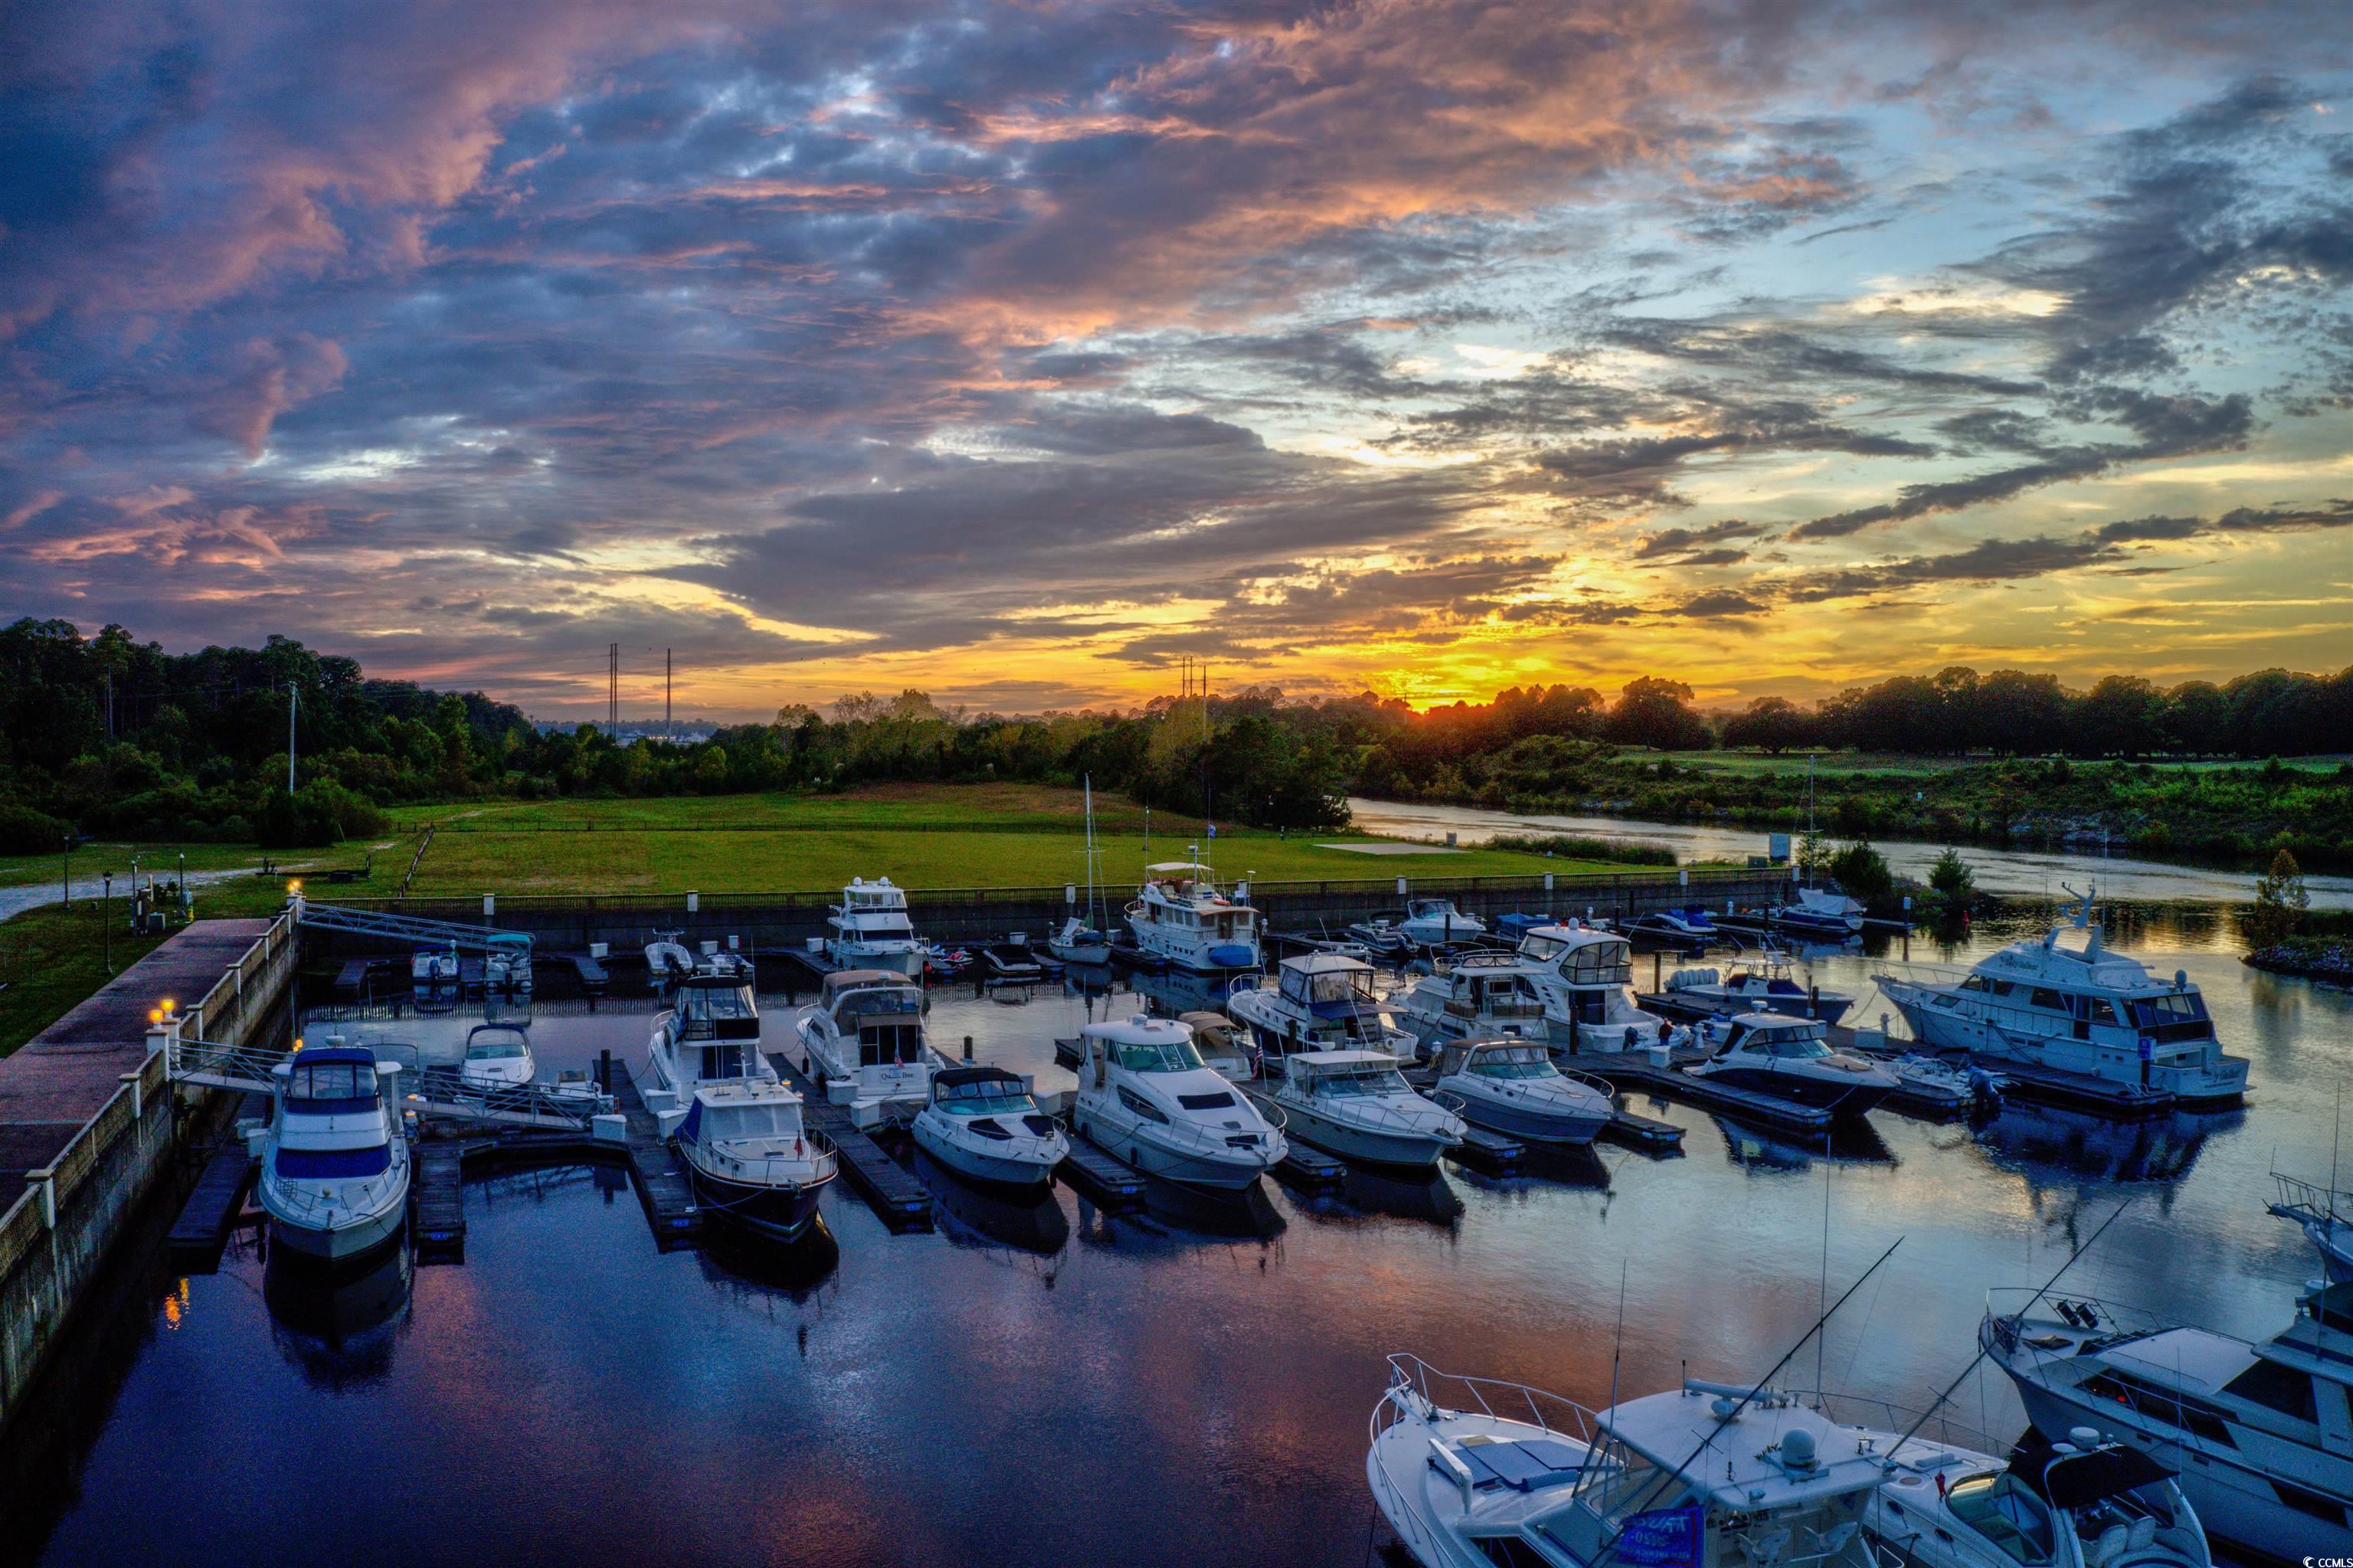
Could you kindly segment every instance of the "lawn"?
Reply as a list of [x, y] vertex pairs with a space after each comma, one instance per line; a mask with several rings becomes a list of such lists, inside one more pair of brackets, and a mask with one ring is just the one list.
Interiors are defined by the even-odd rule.
[[[912, 888], [1053, 885], [1085, 881], [1083, 816], [1079, 791], [1019, 786], [889, 786], [845, 795], [812, 798], [776, 795], [495, 806], [444, 815], [411, 889], [417, 894], [836, 890], [854, 875], [887, 875]], [[1385, 842], [1359, 834], [1288, 834], [1222, 825], [1214, 842], [1202, 836], [1199, 823], [1155, 812], [1147, 846], [1141, 807], [1098, 799], [1097, 818], [1103, 883], [1120, 896], [1134, 885], [1146, 861], [1185, 859], [1198, 844], [1225, 877], [1270, 881], [1357, 880], [1618, 869], [1605, 864], [1482, 849], [1377, 856], [1323, 845]]]
[[[67, 913], [52, 903], [0, 924], [0, 1056], [13, 1051], [106, 983], [105, 938], [98, 905], [84, 902]], [[119, 901], [110, 914], [117, 927], [111, 938], [113, 968], [119, 971], [155, 947], [162, 938], [133, 938], [120, 927], [126, 912]]]
[[[139, 856], [142, 878], [150, 874], [167, 884], [176, 876], [183, 861], [190, 873], [259, 868], [265, 859], [294, 874], [332, 867], [362, 865], [371, 850], [375, 857], [375, 881], [396, 883], [413, 846], [390, 832], [366, 842], [343, 845], [331, 850], [265, 852], [251, 845], [206, 842], [183, 843], [97, 841], [77, 845], [70, 857], [70, 872], [76, 883], [109, 871], [114, 874], [118, 890], [127, 886], [132, 857]], [[0, 856], [0, 887], [57, 883], [65, 862], [58, 853], [27, 856]]]

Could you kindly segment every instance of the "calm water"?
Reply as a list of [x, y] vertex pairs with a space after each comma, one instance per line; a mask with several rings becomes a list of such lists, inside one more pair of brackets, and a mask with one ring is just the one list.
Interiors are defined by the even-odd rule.
[[[1597, 1404], [1608, 1398], [1621, 1268], [1625, 1276], [1623, 1392], [1762, 1372], [1811, 1321], [1826, 1269], [1833, 1295], [1897, 1237], [1903, 1244], [1788, 1379], [1916, 1404], [1966, 1363], [1986, 1287], [2039, 1280], [2122, 1199], [2131, 1207], [2065, 1282], [2255, 1336], [2279, 1328], [2313, 1263], [2297, 1234], [2263, 1213], [2270, 1169], [2327, 1176], [2336, 1103], [2353, 1062], [2353, 998], [2247, 971], [2220, 947], [2216, 910], [2128, 909], [2119, 933], [2162, 967], [2189, 969], [2258, 1086], [2243, 1115], [2121, 1128], [2063, 1113], [2017, 1108], [1979, 1131], [1874, 1113], [1872, 1135], [1831, 1158], [1787, 1147], [1682, 1107], [1639, 1107], [1688, 1128], [1685, 1156], [1661, 1161], [1607, 1147], [1592, 1160], [1499, 1182], [1456, 1170], [1429, 1186], [1360, 1181], [1341, 1199], [1305, 1201], [1271, 1185], [1255, 1212], [1107, 1217], [1066, 1190], [1027, 1213], [941, 1184], [950, 1212], [939, 1234], [891, 1236], [845, 1186], [826, 1199], [832, 1244], [791, 1256], [657, 1252], [627, 1186], [585, 1169], [503, 1176], [470, 1186], [468, 1261], [409, 1272], [398, 1264], [330, 1297], [297, 1287], [241, 1251], [211, 1277], [148, 1273], [126, 1286], [69, 1395], [89, 1431], [49, 1460], [15, 1454], [0, 1541], [44, 1563], [1364, 1563], [1372, 1513], [1361, 1465], [1385, 1351], [1411, 1349], [1443, 1367], [1533, 1381]], [[1060, 994], [1011, 1006], [941, 992], [934, 1035], [1061, 1086], [1050, 1039], [1083, 1021], [1086, 1003]], [[649, 1015], [611, 1007], [595, 1016], [543, 1008], [533, 1035], [544, 1069], [642, 1044]], [[1990, 1372], [1963, 1383], [1960, 1415], [2008, 1436], [2020, 1423], [2006, 1384]], [[1822, 959], [1824, 983], [1861, 980], [1863, 959]], [[465, 1025], [448, 1019], [427, 1033], [448, 1050]]]
[[[1526, 814], [1451, 806], [1350, 800], [1355, 824], [1366, 832], [1419, 839], [1440, 839], [1451, 831], [1463, 845], [1482, 843], [1500, 833], [1559, 833], [1661, 845], [1674, 850], [1683, 860], [1739, 858], [1767, 853], [1768, 830], [1726, 825], [1653, 822], [1622, 818]], [[2007, 897], [2062, 897], [2062, 883], [2081, 889], [2094, 882], [2104, 897], [2147, 902], [2252, 900], [2255, 878], [2251, 874], [2136, 857], [1960, 845], [1981, 892]], [[1901, 840], [1873, 841], [1895, 872], [1925, 880], [1945, 845]], [[2314, 908], [2353, 908], [2353, 876], [2309, 874], [2305, 878]], [[1442, 857], [1407, 860], [1382, 857], [1367, 876], [1390, 871], [1441, 873]]]

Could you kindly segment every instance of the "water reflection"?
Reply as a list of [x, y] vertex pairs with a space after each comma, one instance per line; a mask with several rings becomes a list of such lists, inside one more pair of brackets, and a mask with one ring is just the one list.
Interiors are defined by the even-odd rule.
[[1713, 1112], [1709, 1117], [1723, 1139], [1729, 1162], [1756, 1176], [1810, 1171], [1819, 1160], [1845, 1165], [1894, 1165], [1898, 1160], [1874, 1123], [1863, 1118], [1837, 1120], [1822, 1136], [1803, 1139]]
[[702, 1278], [724, 1297], [739, 1304], [764, 1305], [788, 1303], [797, 1306], [809, 1300], [834, 1275], [841, 1260], [839, 1244], [822, 1213], [797, 1240], [786, 1245], [724, 1225], [707, 1234], [694, 1253]]
[[274, 1249], [264, 1268], [264, 1298], [269, 1309], [273, 1343], [310, 1386], [341, 1393], [387, 1381], [410, 1307], [414, 1267], [405, 1234], [358, 1270], [322, 1268], [316, 1261], [287, 1249]]
[[1029, 1197], [987, 1192], [969, 1183], [918, 1149], [913, 1151], [913, 1167], [932, 1192], [936, 1206], [947, 1222], [947, 1233], [954, 1240], [1049, 1255], [1060, 1253], [1070, 1242], [1070, 1220], [1050, 1187]]
[[2036, 1176], [2039, 1168], [2050, 1168], [2101, 1184], [2178, 1181], [2189, 1174], [2211, 1135], [2232, 1131], [2243, 1125], [2246, 1114], [2241, 1110], [2200, 1114], [2175, 1113], [2126, 1122], [2061, 1107], [2013, 1102], [1977, 1131], [1977, 1140], [1998, 1165]]

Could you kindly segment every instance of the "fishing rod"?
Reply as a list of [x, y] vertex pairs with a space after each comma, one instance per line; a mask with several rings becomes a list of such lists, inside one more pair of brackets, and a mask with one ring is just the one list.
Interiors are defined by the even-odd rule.
[[[1928, 1406], [1919, 1418], [1888, 1450], [1889, 1460], [1909, 1441], [1947, 1402], [1953, 1392], [1989, 1352], [1990, 1346], [1981, 1341], [1980, 1349]], [[2054, 1287], [2059, 1279], [2084, 1254], [2129, 1206], [2131, 1200], [2127, 1197], [2090, 1236], [2082, 1242], [2044, 1284], [2015, 1315], [2021, 1316]]]
[[[1665, 1486], [1679, 1480], [1739, 1414], [1770, 1387], [1773, 1379], [1828, 1322], [1859, 1287], [1879, 1269], [1903, 1243], [1900, 1235], [1814, 1322], [1760, 1380], [1729, 1409], [1719, 1414], [1715, 1424], [1694, 1451], [1672, 1471], [1657, 1477], [1632, 1508], [1627, 1510], [1628, 1516], [1643, 1511]], [[1606, 1568], [1623, 1536], [1622, 1529], [1594, 1558], [1590, 1568]]]

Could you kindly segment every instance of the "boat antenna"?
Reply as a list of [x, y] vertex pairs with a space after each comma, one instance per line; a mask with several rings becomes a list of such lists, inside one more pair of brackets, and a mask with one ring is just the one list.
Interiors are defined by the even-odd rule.
[[[1780, 1358], [1752, 1388], [1730, 1407], [1718, 1414], [1715, 1423], [1688, 1457], [1672, 1470], [1656, 1476], [1640, 1499], [1625, 1511], [1630, 1516], [1648, 1507], [1663, 1488], [1683, 1478], [1717, 1437], [1750, 1404], [1769, 1389], [1772, 1381], [1864, 1282], [1870, 1279], [1903, 1243], [1900, 1235], [1878, 1257]], [[1606, 1568], [1622, 1537], [1622, 1532], [1594, 1556], [1589, 1568]]]
[[[1831, 1214], [1831, 1166], [1826, 1160], [1823, 1167], [1824, 1181], [1824, 1202], [1820, 1282], [1818, 1293], [1818, 1312], [1827, 1298], [1827, 1279]], [[1818, 1394], [1825, 1392], [1824, 1363], [1827, 1335], [1817, 1336], [1817, 1374], [1815, 1384]]]
[[[1989, 1352], [1989, 1342], [1981, 1342], [1980, 1348], [1902, 1436], [1886, 1450], [1889, 1462], [1948, 1400], [1953, 1392]], [[2132, 1199], [2126, 1197], [2093, 1234], [2079, 1244], [2015, 1316], [2021, 1316], [2056, 1285], [2059, 1279], [2085, 1253], [2129, 1206]]]
[[1621, 1258], [1621, 1277], [1615, 1340], [1613, 1346], [1612, 1376], [1610, 1393], [1610, 1407], [1616, 1406], [1618, 1395], [1620, 1365], [1622, 1354], [1622, 1338], [1627, 1276], [1627, 1263]]

